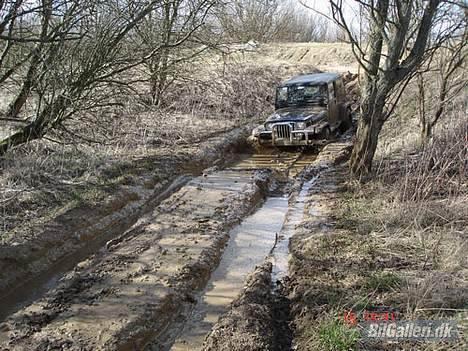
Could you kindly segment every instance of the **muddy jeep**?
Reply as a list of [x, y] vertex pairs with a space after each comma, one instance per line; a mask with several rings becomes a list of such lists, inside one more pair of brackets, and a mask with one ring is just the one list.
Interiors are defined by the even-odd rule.
[[285, 82], [276, 89], [275, 111], [263, 124], [253, 130], [252, 135], [256, 141], [262, 145], [285, 146], [294, 146], [320, 144], [338, 132], [348, 129], [352, 123], [350, 107], [346, 100], [344, 85], [340, 75], [332, 73], [318, 73], [297, 76]]

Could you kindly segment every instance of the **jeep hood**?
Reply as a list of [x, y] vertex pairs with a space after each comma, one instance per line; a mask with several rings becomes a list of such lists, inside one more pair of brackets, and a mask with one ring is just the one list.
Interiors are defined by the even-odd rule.
[[277, 110], [273, 114], [269, 116], [265, 123], [272, 122], [298, 122], [310, 120], [314, 121], [323, 119], [326, 114], [327, 108], [322, 106], [312, 106], [314, 107], [294, 108], [285, 108]]

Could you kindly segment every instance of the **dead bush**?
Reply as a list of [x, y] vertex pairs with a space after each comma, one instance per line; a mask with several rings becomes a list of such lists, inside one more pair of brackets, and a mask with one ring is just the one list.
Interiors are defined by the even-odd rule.
[[[228, 64], [230, 65], [215, 67], [210, 74], [192, 81], [177, 82], [172, 90], [168, 92], [167, 101], [171, 101], [170, 105], [165, 106], [165, 110], [188, 114], [195, 114], [220, 118], [238, 119], [255, 118], [260, 119], [273, 111], [275, 88], [288, 74], [284, 67], [278, 66], [258, 66], [246, 64]], [[300, 74], [293, 71], [289, 74], [293, 73]]]
[[468, 173], [468, 151], [466, 147], [468, 139], [468, 120], [465, 116], [459, 122], [450, 128], [443, 129], [434, 137], [432, 143], [423, 148], [394, 159], [385, 160], [378, 176], [385, 184], [392, 185], [398, 189], [398, 196], [403, 201], [422, 201], [432, 198], [441, 198], [449, 196], [455, 196], [466, 194], [468, 190], [466, 181]]

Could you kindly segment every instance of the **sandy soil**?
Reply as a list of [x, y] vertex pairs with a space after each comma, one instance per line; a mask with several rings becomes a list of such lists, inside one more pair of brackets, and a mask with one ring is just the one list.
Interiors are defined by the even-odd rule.
[[279, 44], [260, 44], [258, 50], [232, 55], [231, 60], [238, 62], [247, 62], [264, 66], [285, 66], [283, 67], [294, 66], [315, 67], [321, 70], [333, 72], [344, 73], [349, 72], [354, 73], [358, 73], [358, 66], [352, 52], [351, 45], [344, 43], [283, 43]]

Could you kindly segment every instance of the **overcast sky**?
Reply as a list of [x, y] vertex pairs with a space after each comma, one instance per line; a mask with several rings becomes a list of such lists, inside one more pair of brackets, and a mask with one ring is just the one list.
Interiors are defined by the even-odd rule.
[[[356, 1], [352, 0], [343, 0], [345, 18], [347, 22], [350, 27], [356, 30], [359, 28], [359, 16], [358, 5]], [[300, 6], [306, 11], [311, 11], [313, 10], [308, 10], [301, 5], [301, 2], [305, 4], [309, 7], [327, 15], [331, 17], [330, 5], [329, 0], [291, 0]]]
[[[353, 25], [358, 23], [358, 15], [359, 17], [358, 9], [358, 5], [355, 1], [351, 0], [343, 0], [344, 8], [344, 13], [348, 23], [353, 23]], [[328, 0], [292, 0], [301, 6], [300, 4], [301, 2], [314, 9], [318, 11], [326, 14], [331, 16], [330, 8], [330, 4]]]

